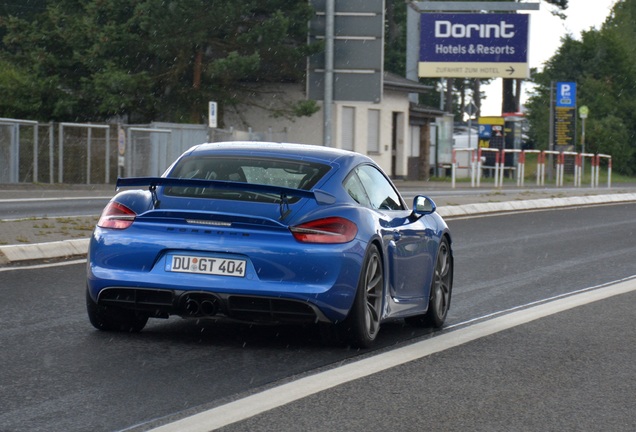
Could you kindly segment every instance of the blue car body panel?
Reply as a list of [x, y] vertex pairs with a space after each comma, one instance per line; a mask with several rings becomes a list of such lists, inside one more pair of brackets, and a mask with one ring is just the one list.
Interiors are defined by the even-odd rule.
[[[424, 313], [427, 309], [437, 252], [442, 237], [451, 238], [447, 226], [438, 214], [415, 215], [405, 204], [403, 210], [383, 210], [366, 208], [355, 202], [343, 187], [343, 183], [353, 169], [363, 164], [375, 165], [370, 158], [355, 153], [307, 145], [227, 143], [201, 145], [188, 150], [169, 168], [161, 179], [130, 179], [121, 181], [120, 186], [150, 188], [120, 191], [112, 200], [134, 211], [136, 217], [131, 226], [121, 230], [97, 227], [91, 236], [87, 267], [87, 285], [89, 294], [97, 303], [105, 290], [132, 289], [177, 293], [212, 293], [225, 299], [229, 296], [295, 301], [306, 305], [314, 311], [318, 321], [338, 322], [346, 318], [353, 303], [366, 253], [373, 242], [381, 252], [386, 275], [382, 321]], [[242, 155], [254, 157], [271, 157], [320, 163], [331, 167], [310, 190], [276, 187], [247, 185], [234, 182], [195, 180], [180, 182], [169, 175], [181, 158], [211, 156], [220, 157]], [[341, 217], [356, 223], [357, 232], [353, 241], [337, 244], [300, 243], [292, 235], [289, 228], [310, 221], [329, 217]], [[176, 272], [170, 267], [173, 256], [225, 260], [240, 260], [246, 264], [244, 277]], [[285, 204], [277, 203], [176, 196], [167, 192], [173, 186], [245, 190], [257, 193], [279, 194], [285, 199]]]

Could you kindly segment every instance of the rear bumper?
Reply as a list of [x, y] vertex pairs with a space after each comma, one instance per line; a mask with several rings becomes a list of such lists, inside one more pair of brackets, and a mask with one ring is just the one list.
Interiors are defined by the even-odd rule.
[[[278, 316], [286, 316], [279, 309], [303, 316], [311, 314], [314, 320], [335, 322], [345, 318], [353, 304], [366, 245], [358, 240], [345, 244], [324, 245], [316, 244], [298, 244], [289, 233], [252, 231], [247, 235], [234, 235], [229, 230], [211, 233], [166, 231], [166, 226], [143, 226], [139, 228], [132, 227], [124, 231], [95, 230], [89, 248], [87, 268], [87, 285], [91, 298], [101, 304], [104, 290], [124, 293], [123, 298], [131, 298], [131, 304], [124, 302], [116, 306], [131, 308], [141, 308], [153, 316], [172, 314], [187, 316], [182, 305], [187, 295], [210, 296], [219, 300], [219, 314], [238, 317], [243, 320], [260, 320], [265, 312]], [[171, 267], [171, 256], [183, 256], [237, 259], [245, 261], [246, 269], [243, 277], [237, 277], [176, 272]], [[160, 299], [159, 306], [138, 301], [151, 294], [151, 299]], [[249, 317], [251, 310], [255, 319]]]
[[171, 315], [177, 315], [187, 318], [227, 318], [240, 321], [259, 323], [291, 323], [298, 324], [305, 323], [326, 322], [330, 321], [316, 306], [305, 301], [275, 297], [251, 296], [208, 292], [141, 288], [111, 287], [100, 291], [97, 300], [98, 305], [106, 307], [114, 307], [133, 310], [146, 314], [152, 317], [166, 318]]

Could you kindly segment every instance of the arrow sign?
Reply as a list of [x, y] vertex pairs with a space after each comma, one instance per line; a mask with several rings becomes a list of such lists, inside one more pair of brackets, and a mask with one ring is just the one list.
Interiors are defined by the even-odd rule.
[[511, 65], [507, 70], [506, 68], [506, 72], [510, 73], [508, 74], [510, 75], [514, 74], [515, 70]]

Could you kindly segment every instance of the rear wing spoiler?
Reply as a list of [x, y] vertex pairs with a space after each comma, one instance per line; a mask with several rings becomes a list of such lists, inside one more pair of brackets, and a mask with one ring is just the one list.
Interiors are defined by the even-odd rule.
[[333, 195], [318, 189], [311, 191], [270, 185], [240, 182], [198, 179], [189, 179], [170, 177], [131, 177], [129, 178], [118, 178], [116, 185], [117, 189], [124, 187], [148, 187], [153, 194], [154, 199], [156, 200], [155, 189], [159, 186], [193, 187], [200, 188], [208, 188], [224, 190], [232, 190], [263, 193], [272, 193], [280, 196], [282, 202], [286, 202], [288, 198], [292, 197], [307, 198], [314, 199], [317, 203], [326, 205], [335, 203], [336, 199]]

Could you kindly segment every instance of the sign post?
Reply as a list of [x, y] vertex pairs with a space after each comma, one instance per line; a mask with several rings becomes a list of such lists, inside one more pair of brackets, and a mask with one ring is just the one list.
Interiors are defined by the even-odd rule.
[[572, 150], [576, 143], [575, 135], [576, 117], [576, 93], [577, 87], [575, 82], [557, 82], [556, 87], [556, 94], [554, 118], [554, 133], [556, 150], [563, 151], [568, 151]]
[[[589, 109], [588, 107], [584, 105], [579, 108], [579, 117], [580, 117], [582, 121], [581, 148], [581, 153], [585, 153], [585, 121], [587, 118], [589, 114]], [[584, 156], [581, 160], [581, 167], [583, 173], [584, 171], [584, 163], [585, 159]]]

